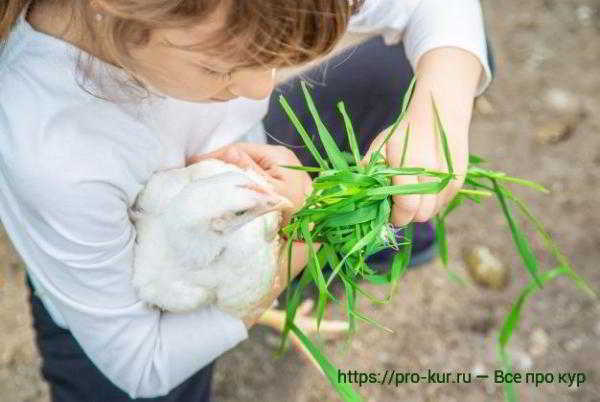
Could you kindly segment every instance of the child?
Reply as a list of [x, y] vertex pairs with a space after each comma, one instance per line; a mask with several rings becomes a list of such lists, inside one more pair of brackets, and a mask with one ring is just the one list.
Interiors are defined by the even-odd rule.
[[[0, 61], [0, 218], [25, 264], [35, 292], [31, 298], [37, 340], [43, 360], [42, 372], [50, 385], [53, 401], [126, 401], [135, 398], [157, 401], [209, 401], [212, 361], [247, 337], [247, 329], [258, 317], [239, 320], [212, 308], [181, 315], [149, 309], [137, 298], [129, 282], [135, 232], [126, 212], [150, 176], [158, 170], [182, 167], [210, 153], [241, 165], [256, 165], [298, 209], [302, 203], [308, 177], [303, 173], [274, 167], [277, 163], [296, 164], [299, 159], [286, 149], [266, 144], [262, 121], [274, 83], [274, 68], [302, 63], [328, 52], [346, 30], [384, 34], [388, 41], [398, 41], [402, 32], [407, 57], [420, 78], [409, 115], [412, 133], [405, 164], [443, 169], [439, 146], [432, 134], [430, 96], [434, 95], [448, 130], [457, 173], [465, 173], [468, 150], [468, 133], [473, 97], [485, 89], [490, 80], [480, 8], [477, 0], [378, 0], [351, 3], [347, 0], [69, 0], [7, 0], [0, 8], [0, 40], [4, 41]], [[391, 222], [398, 225], [430, 219], [459, 189], [460, 179], [440, 195], [396, 197]], [[398, 166], [404, 135], [396, 135], [386, 148], [388, 162]], [[265, 310], [282, 290], [279, 286], [265, 297]], [[384, 131], [370, 145], [371, 150], [383, 140]], [[304, 255], [302, 242], [297, 244], [295, 255]], [[304, 266], [302, 259], [297, 259], [293, 274]], [[417, 180], [405, 177], [394, 181], [398, 184]]]

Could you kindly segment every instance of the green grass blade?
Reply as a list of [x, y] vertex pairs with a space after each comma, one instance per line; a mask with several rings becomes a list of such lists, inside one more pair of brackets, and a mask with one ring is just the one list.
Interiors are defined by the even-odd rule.
[[513, 182], [539, 191], [545, 193], [549, 193], [550, 191], [544, 187], [537, 183], [531, 181], [518, 178], [509, 176], [502, 176], [496, 178], [497, 180], [504, 181]]
[[308, 223], [306, 220], [301, 223], [301, 229], [304, 240], [308, 244], [310, 252], [313, 258], [309, 261], [308, 268], [312, 273], [318, 288], [319, 292], [317, 307], [317, 330], [320, 326], [321, 320], [324, 314], [324, 310], [327, 299], [330, 294], [327, 288], [319, 259], [314, 249], [312, 238], [308, 229]]
[[508, 222], [511, 232], [514, 241], [526, 267], [539, 286], [542, 287], [539, 277], [537, 259], [533, 253], [529, 244], [523, 233], [517, 225], [507, 204], [504, 194], [505, 190], [500, 187], [495, 179], [491, 179], [498, 199], [501, 205], [504, 214]]
[[389, 295], [390, 299], [394, 295], [397, 284], [407, 271], [408, 265], [410, 261], [409, 255], [405, 248], [403, 252], [396, 253], [392, 262], [390, 273], [390, 281], [391, 283]]
[[345, 106], [343, 102], [338, 102], [338, 109], [342, 115], [345, 124], [349, 145], [356, 164], [357, 166], [361, 166], [360, 165], [361, 158], [355, 132], [353, 128], [351, 120], [346, 110]]
[[300, 277], [300, 281], [296, 285], [294, 290], [290, 290], [291, 294], [286, 303], [286, 321], [282, 333], [278, 355], [282, 355], [285, 349], [286, 342], [290, 329], [291, 325], [293, 322], [298, 308], [301, 303], [304, 290], [309, 283], [313, 282], [312, 275], [309, 269], [304, 269]]
[[353, 309], [352, 314], [358, 318], [376, 327], [389, 333], [393, 333], [395, 332], [391, 329], [383, 325], [363, 314]]
[[356, 322], [355, 317], [352, 313], [354, 309], [356, 299], [356, 295], [354, 290], [353, 285], [350, 281], [344, 278], [343, 281], [346, 293], [346, 303], [348, 323], [349, 325], [348, 331], [350, 335], [354, 334], [356, 330]]
[[307, 132], [298, 118], [291, 108], [284, 96], [280, 94], [279, 101], [282, 107], [288, 116], [288, 117], [298, 132], [301, 136], [305, 144], [321, 168], [328, 169], [329, 167], [328, 163], [324, 160], [315, 146]]
[[459, 193], [450, 201], [446, 207], [446, 208], [441, 216], [441, 220], [445, 220], [445, 219], [448, 215], [450, 213], [456, 208], [463, 203], [465, 197]]
[[[355, 164], [355, 160], [353, 154], [346, 151], [341, 151], [340, 153], [349, 165], [351, 165]], [[356, 166], [349, 166], [349, 168], [356, 168]]]
[[489, 197], [493, 195], [493, 193], [485, 191], [474, 190], [466, 189], [460, 189], [458, 193], [459, 194], [475, 196], [482, 196]]
[[488, 162], [482, 158], [478, 156], [473, 154], [469, 154], [468, 164], [478, 164]]
[[[378, 154], [381, 155], [381, 151], [385, 145], [394, 134], [402, 121], [403, 121], [407, 114], [407, 110], [413, 95], [416, 82], [416, 78], [414, 76], [404, 96], [403, 101], [402, 110], [389, 132], [384, 139], [383, 143], [379, 147], [377, 151]], [[407, 148], [408, 137], [409, 131], [405, 137], [403, 152], [403, 158]], [[369, 165], [375, 162], [372, 155], [371, 162], [370, 160]], [[402, 166], [403, 164], [399, 165]], [[404, 161], [404, 159], [401, 160]]]
[[345, 171], [341, 171], [334, 174], [325, 176], [321, 176], [317, 178], [312, 182], [317, 183], [323, 183], [332, 182], [336, 184], [345, 184], [355, 186], [367, 187], [371, 187], [377, 184], [377, 181], [372, 177], [368, 175], [360, 173], [355, 173], [347, 170]]
[[439, 213], [435, 218], [435, 223], [436, 239], [438, 244], [438, 248], [439, 254], [443, 264], [447, 269], [448, 265], [448, 249], [446, 233], [444, 219], [439, 216]]
[[278, 165], [281, 167], [294, 170], [297, 170], [309, 172], [323, 172], [324, 168], [317, 167], [303, 166], [283, 165]]
[[481, 188], [495, 193], [494, 189], [475, 180], [470, 173], [468, 173], [466, 178], [465, 179], [465, 184], [468, 185], [472, 186], [476, 188]]
[[407, 90], [405, 93], [403, 98], [402, 113], [406, 112], [411, 101], [413, 96], [415, 87], [416, 85], [416, 76], [414, 76], [411, 81]]
[[382, 151], [383, 148], [394, 134], [397, 128], [397, 125], [394, 125], [390, 131], [388, 133], [384, 139], [384, 140], [375, 153], [372, 154], [371, 157], [370, 165], [374, 165], [375, 162], [377, 162], [379, 156], [383, 161]]
[[[397, 175], [415, 175], [424, 174], [428, 171], [424, 168], [420, 167], [387, 167], [378, 169], [371, 174], [376, 175], [388, 175], [392, 176]], [[448, 174], [445, 171], [444, 174]]]
[[338, 382], [338, 369], [329, 362], [329, 361], [309, 339], [293, 322], [290, 327], [292, 332], [299, 338], [302, 343], [318, 363], [321, 368], [330, 382], [345, 402], [359, 402], [363, 400], [359, 394], [357, 394], [349, 384], [344, 382]]
[[404, 141], [402, 154], [401, 157], [401, 161], [399, 167], [405, 166], [404, 165], [407, 152], [407, 148], [410, 134], [411, 130], [410, 123], [409, 123], [406, 128]]
[[546, 247], [555, 258], [559, 264], [567, 268], [571, 273], [570, 275], [575, 282], [577, 287], [589, 294], [592, 297], [598, 297], [597, 292], [593, 290], [587, 282], [575, 272], [567, 258], [567, 257], [562, 254], [550, 235], [545, 229], [540, 220], [534, 216], [524, 203], [524, 202], [509, 192], [504, 194], [516, 204], [523, 215], [532, 222], [542, 239]]
[[332, 217], [325, 220], [324, 225], [326, 227], [336, 227], [355, 224], [365, 222], [369, 222], [377, 217], [379, 208], [378, 204], [374, 204], [367, 206], [348, 213], [341, 214], [332, 216]]
[[[523, 289], [516, 302], [515, 302], [511, 311], [505, 319], [498, 338], [499, 344], [502, 350], [505, 348], [520, 320], [522, 309], [525, 302], [533, 293], [541, 288], [536, 281], [532, 281]], [[538, 279], [539, 283], [543, 283], [562, 275], [570, 273], [566, 267], [561, 266], [550, 271], [543, 273]]]
[[549, 193], [549, 190], [539, 184], [532, 181], [522, 179], [509, 176], [507, 176], [504, 172], [494, 171], [487, 169], [482, 168], [478, 166], [469, 166], [468, 170], [468, 174], [472, 177], [486, 177], [492, 179], [496, 179], [501, 181], [505, 181], [512, 182], [531, 188], [544, 193]]
[[380, 231], [380, 227], [372, 230], [359, 240], [355, 244], [343, 258], [339, 264], [334, 268], [332, 274], [327, 283], [328, 287], [335, 276], [340, 270], [342, 266], [346, 259], [360, 249], [367, 246], [371, 242], [372, 242], [375, 237], [379, 235]]
[[454, 171], [448, 144], [446, 132], [444, 128], [440, 118], [438, 109], [432, 94], [431, 97], [433, 108], [435, 120], [435, 127], [436, 131], [440, 136], [446, 160], [449, 173], [453, 173]]
[[450, 179], [437, 182], [426, 182], [389, 186], [369, 189], [364, 193], [368, 196], [380, 196], [418, 194], [430, 194], [439, 193], [447, 184]]
[[[505, 400], [507, 402], [518, 402], [518, 397], [513, 382], [504, 381], [503, 385]], [[509, 356], [507, 352], [498, 346], [497, 350], [502, 364], [503, 371], [506, 373], [512, 373], [512, 364]]]
[[319, 136], [327, 154], [331, 162], [336, 169], [341, 169], [348, 168], [348, 164], [342, 155], [340, 150], [326, 127], [322, 121], [310, 94], [308, 90], [306, 82], [302, 81], [301, 85], [307, 105], [317, 127]]
[[[355, 283], [347, 278], [343, 275], [340, 275], [344, 285], [346, 293], [346, 305], [347, 315], [349, 326], [348, 330], [349, 334], [353, 334], [355, 332], [356, 328], [355, 316], [352, 314], [356, 301]], [[333, 247], [327, 244], [323, 246], [328, 248], [332, 251], [328, 255], [328, 262], [330, 267], [337, 267], [340, 261]], [[333, 272], [327, 280], [332, 279]]]

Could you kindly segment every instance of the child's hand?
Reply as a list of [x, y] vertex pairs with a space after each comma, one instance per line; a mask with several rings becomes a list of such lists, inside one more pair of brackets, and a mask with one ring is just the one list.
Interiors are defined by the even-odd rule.
[[282, 225], [287, 225], [291, 219], [292, 214], [297, 211], [303, 206], [305, 198], [312, 193], [312, 181], [307, 172], [291, 169], [283, 168], [278, 165], [290, 165], [301, 166], [301, 162], [292, 151], [282, 146], [250, 143], [236, 143], [221, 148], [210, 153], [192, 156], [187, 160], [186, 165], [192, 164], [210, 158], [219, 159], [242, 168], [252, 168], [268, 180], [273, 186], [277, 193], [289, 199], [294, 206], [283, 211], [283, 220]]
[[[186, 166], [210, 158], [220, 159], [245, 169], [252, 168], [265, 177], [274, 187], [277, 192], [292, 201], [294, 207], [283, 213], [283, 225], [288, 224], [292, 214], [303, 206], [305, 198], [312, 192], [312, 180], [306, 172], [278, 167], [281, 165], [302, 165], [294, 153], [285, 147], [250, 143], [236, 143], [219, 149], [211, 153], [191, 156], [186, 162]], [[286, 288], [288, 280], [288, 271], [287, 242], [282, 242], [279, 252], [278, 269], [272, 289], [254, 306], [253, 310], [242, 319], [247, 328], [252, 327], [264, 312], [272, 306], [273, 302]], [[292, 247], [291, 278], [297, 276], [308, 263], [308, 245], [301, 241], [293, 241]], [[320, 249], [321, 243], [312, 243], [316, 250]]]
[[[403, 226], [413, 221], [422, 222], [427, 221], [441, 211], [444, 206], [452, 200], [463, 185], [468, 164], [468, 134], [475, 91], [482, 69], [478, 60], [468, 52], [455, 48], [438, 48], [430, 51], [421, 57], [417, 70], [417, 82], [406, 120], [401, 124], [382, 150], [383, 155], [389, 165], [396, 167], [400, 166], [403, 150], [406, 127], [410, 123], [410, 131], [406, 154], [403, 166], [410, 167], [421, 167], [448, 172], [440, 137], [434, 130], [433, 118], [432, 95], [435, 100], [446, 134], [456, 180], [451, 180], [441, 193], [435, 194], [400, 196], [393, 197], [393, 206], [390, 222], [395, 225]], [[394, 176], [393, 185], [398, 185], [438, 180], [434, 178], [414, 176]], [[372, 153], [376, 151], [385, 139], [388, 129], [375, 138], [362, 163], [368, 163]]]

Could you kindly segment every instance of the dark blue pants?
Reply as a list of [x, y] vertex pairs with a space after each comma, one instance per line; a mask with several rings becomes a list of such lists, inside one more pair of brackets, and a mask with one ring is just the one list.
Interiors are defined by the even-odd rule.
[[[127, 401], [186, 402], [205, 402], [210, 401], [211, 384], [214, 362], [207, 366], [174, 389], [167, 396], [156, 398], [147, 398], [131, 399], [128, 395], [113, 384], [101, 373], [87, 356], [69, 331], [57, 326], [49, 315], [40, 299], [31, 290], [30, 301], [37, 346], [42, 357], [42, 364], [41, 371], [44, 378], [49, 383], [52, 402], [123, 402]], [[27, 283], [31, 289], [31, 283], [27, 277]]]
[[[318, 68], [303, 75], [310, 81], [315, 83], [310, 91], [323, 121], [338, 145], [343, 150], [350, 151], [345, 126], [337, 109], [337, 102], [343, 100], [352, 121], [359, 144], [360, 152], [364, 154], [376, 136], [395, 121], [401, 108], [403, 97], [413, 75], [410, 65], [405, 56], [401, 45], [392, 47], [384, 46], [382, 38], [375, 38], [353, 50], [347, 51], [328, 63], [328, 68]], [[310, 135], [314, 135], [314, 142], [322, 155], [327, 156], [318, 137], [316, 127], [304, 100], [299, 78], [283, 85], [275, 91], [270, 101], [269, 112], [264, 122], [268, 137], [268, 143], [290, 146], [304, 165], [319, 166], [314, 159], [279, 104], [279, 95], [283, 94]]]

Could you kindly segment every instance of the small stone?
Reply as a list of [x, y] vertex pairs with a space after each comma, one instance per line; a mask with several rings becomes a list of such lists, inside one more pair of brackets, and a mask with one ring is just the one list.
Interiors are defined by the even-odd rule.
[[579, 100], [572, 94], [564, 90], [556, 88], [552, 88], [546, 92], [545, 97], [545, 101], [548, 106], [555, 111], [563, 112], [567, 112], [573, 114], [578, 114], [581, 108], [581, 104]]
[[594, 11], [591, 7], [587, 6], [580, 6], [575, 9], [575, 14], [578, 20], [584, 25], [589, 25], [589, 23], [594, 13]]
[[546, 332], [542, 328], [538, 328], [533, 331], [530, 337], [531, 346], [529, 352], [535, 357], [544, 355], [547, 349], [549, 342], [549, 338]]
[[564, 349], [569, 352], [573, 352], [579, 349], [580, 349], [584, 342], [584, 339], [581, 337], [576, 337], [571, 339], [570, 339], [564, 343]]
[[424, 367], [426, 367], [430, 366], [431, 360], [428, 356], [422, 355], [417, 358], [417, 359], [420, 365]]
[[281, 337], [268, 333], [270, 334], [266, 334], [264, 339], [266, 344], [270, 347], [277, 348], [280, 346], [281, 342]]
[[492, 115], [495, 111], [494, 107], [488, 99], [488, 98], [484, 96], [481, 96], [476, 99], [475, 103], [475, 107], [476, 111], [482, 115]]
[[485, 365], [483, 363], [479, 362], [480, 363], [476, 363], [471, 370], [471, 374], [474, 376], [487, 374]]
[[493, 381], [484, 381], [484, 385], [485, 391], [488, 395], [492, 395], [496, 393], [496, 389], [497, 387]]
[[358, 339], [354, 339], [352, 343], [353, 348], [357, 351], [360, 351], [365, 350], [364, 344], [359, 340]]
[[526, 353], [522, 351], [518, 351], [513, 353], [513, 360], [517, 369], [520, 370], [529, 370], [533, 365], [533, 361], [531, 357]]
[[596, 325], [594, 331], [596, 335], [600, 336], [600, 320]]
[[551, 88], [544, 95], [544, 100], [545, 108], [551, 112], [554, 117], [541, 123], [536, 130], [536, 140], [543, 144], [554, 143], [567, 138], [573, 132], [579, 121], [585, 115], [581, 100], [568, 91], [558, 88]]
[[494, 289], [499, 290], [505, 288], [508, 283], [509, 275], [509, 271], [501, 261], [496, 257], [492, 253], [486, 246], [476, 246], [466, 250], [463, 254], [463, 258], [467, 266], [468, 271], [471, 277], [477, 284]]
[[557, 119], [555, 120], [550, 120], [544, 123], [544, 124], [537, 128], [535, 136], [537, 142], [541, 144], [546, 144], [555, 143], [568, 138], [572, 132], [575, 125], [566, 119]]
[[377, 358], [378, 362], [383, 363], [391, 362], [392, 361], [390, 353], [382, 351], [377, 353]]

